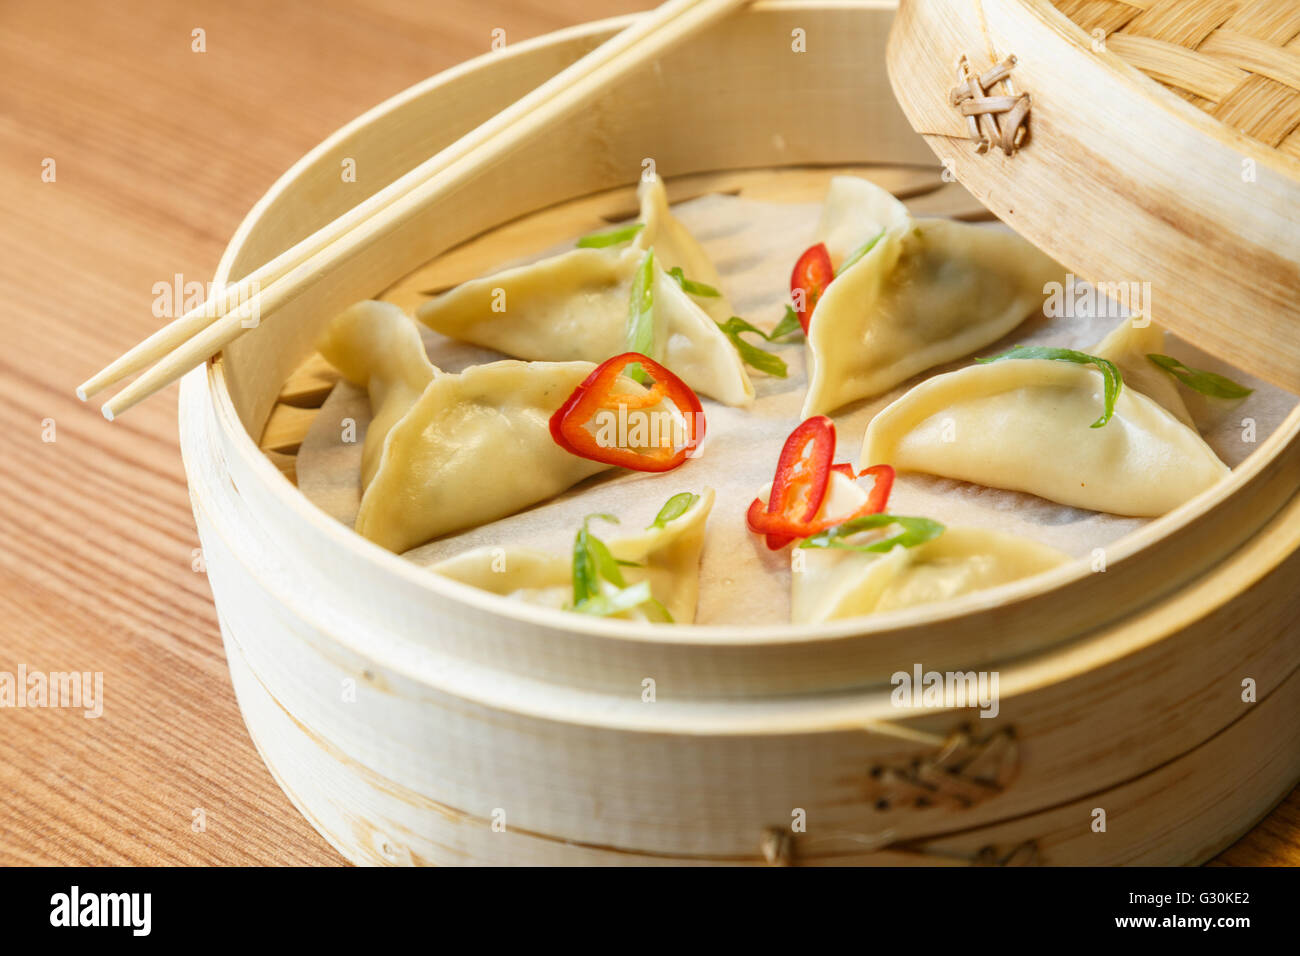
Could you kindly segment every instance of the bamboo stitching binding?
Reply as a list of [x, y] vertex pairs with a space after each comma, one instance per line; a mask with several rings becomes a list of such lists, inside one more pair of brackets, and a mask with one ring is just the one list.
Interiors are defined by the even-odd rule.
[[[874, 765], [867, 771], [875, 810], [886, 811], [903, 802], [917, 809], [941, 804], [964, 809], [1002, 792], [1012, 781], [1019, 767], [1019, 750], [1013, 729], [1009, 726], [979, 740], [974, 740], [967, 725], [948, 734], [934, 754]], [[759, 843], [761, 854], [768, 865], [793, 866], [795, 857], [795, 836], [785, 828], [769, 827], [762, 832]], [[966, 861], [976, 865], [1031, 865], [1038, 860], [1037, 846], [1031, 841], [1002, 856], [990, 845]], [[824, 836], [853, 838], [875, 849], [892, 849], [904, 852], [926, 853], [925, 848], [893, 843], [893, 830], [872, 835], [837, 832]]]
[[1002, 792], [1014, 777], [1019, 765], [1019, 752], [1013, 729], [1007, 727], [980, 740], [973, 740], [968, 728], [963, 727], [950, 734], [938, 751], [930, 756], [910, 758], [904, 762], [872, 766], [868, 774], [878, 810], [887, 810], [902, 802], [916, 808], [923, 808], [942, 804], [964, 809]]
[[[976, 153], [985, 153], [994, 142], [1001, 147], [1006, 155], [1011, 156], [1020, 148], [1027, 134], [1027, 121], [1031, 105], [1029, 93], [1012, 94], [1008, 83], [1008, 95], [991, 95], [987, 93], [994, 85], [1007, 80], [1017, 61], [1014, 54], [979, 76], [973, 74], [967, 57], [963, 54], [958, 65], [958, 85], [950, 93], [950, 102], [967, 120], [971, 140], [976, 143]], [[1000, 126], [996, 118], [1002, 116]]]

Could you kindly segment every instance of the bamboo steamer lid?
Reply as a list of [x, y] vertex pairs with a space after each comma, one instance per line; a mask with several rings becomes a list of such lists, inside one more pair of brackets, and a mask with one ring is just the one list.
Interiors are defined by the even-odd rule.
[[1296, 393], [1300, 386], [1300, 0], [901, 0], [888, 47], [888, 73], [904, 113], [955, 177], [1000, 218], [1079, 276], [1121, 297], [1130, 295], [1152, 320], [1230, 363]]

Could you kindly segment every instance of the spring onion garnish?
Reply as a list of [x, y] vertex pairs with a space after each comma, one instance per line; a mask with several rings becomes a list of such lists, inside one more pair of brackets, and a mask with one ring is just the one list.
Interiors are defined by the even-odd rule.
[[689, 294], [701, 297], [720, 297], [721, 293], [715, 288], [709, 285], [691, 280], [686, 277], [681, 267], [674, 267], [668, 270], [668, 275], [676, 281], [683, 290]]
[[788, 373], [787, 365], [780, 357], [757, 346], [743, 339], [740, 334], [744, 332], [757, 334], [765, 340], [770, 341], [771, 337], [739, 317], [733, 315], [725, 322], [717, 323], [718, 327], [730, 340], [741, 358], [745, 363], [769, 375], [780, 378], [786, 377]]
[[802, 327], [798, 315], [792, 306], [787, 305], [783, 316], [777, 325], [767, 337], [769, 341], [776, 341], [796, 333], [802, 334]]
[[879, 233], [867, 241], [848, 256], [834, 272], [836, 278], [866, 255], [879, 241], [885, 234], [886, 230], [882, 228]]
[[618, 587], [626, 587], [618, 562], [612, 555], [605, 544], [589, 530], [590, 520], [598, 519], [618, 524], [618, 518], [612, 515], [596, 513], [586, 516], [575, 538], [573, 554], [573, 568], [574, 604], [579, 605], [599, 593], [599, 578], [604, 577]]
[[620, 589], [610, 594], [599, 593], [574, 606], [573, 611], [599, 616], [609, 616], [635, 608], [652, 600], [649, 582], [644, 580], [634, 585]]
[[[801, 541], [798, 548], [820, 548], [850, 550], [863, 552], [886, 553], [897, 547], [914, 547], [939, 537], [946, 530], [943, 524], [926, 518], [878, 514], [869, 514], [850, 519]], [[843, 539], [861, 532], [897, 524], [902, 529], [899, 533], [867, 544], [850, 544]]]
[[578, 239], [576, 244], [578, 248], [604, 248], [620, 244], [631, 240], [644, 228], [644, 224], [637, 223], [632, 225], [605, 232], [588, 234]]
[[1148, 354], [1147, 358], [1154, 364], [1197, 392], [1211, 397], [1227, 399], [1243, 398], [1251, 394], [1253, 390], [1215, 373], [1190, 368], [1175, 358], [1159, 354]]
[[1098, 428], [1106, 425], [1113, 415], [1114, 407], [1123, 387], [1122, 375], [1118, 367], [1107, 359], [1070, 349], [1030, 346], [1017, 346], [1002, 354], [986, 358], [977, 358], [977, 362], [985, 364], [1010, 359], [1045, 359], [1070, 362], [1083, 365], [1095, 365], [1101, 372], [1104, 379], [1104, 413], [1089, 427]]
[[[654, 250], [650, 247], [643, 256], [632, 283], [627, 322], [626, 340], [628, 349], [653, 358], [654, 335], [653, 296]], [[626, 373], [641, 384], [648, 384], [649, 379], [638, 364], [627, 368]]]
[[[598, 616], [608, 616], [646, 604], [655, 606], [666, 616], [668, 612], [651, 595], [649, 582], [644, 580], [628, 587], [620, 567], [639, 565], [614, 558], [607, 545], [590, 531], [589, 524], [594, 518], [618, 524], [616, 516], [605, 514], [587, 515], [575, 537], [572, 575], [574, 598], [572, 610]], [[600, 582], [602, 578], [618, 589], [611, 592], [601, 589]]]
[[699, 495], [689, 492], [682, 492], [670, 497], [657, 514], [651, 525], [647, 526], [647, 530], [655, 528], [663, 528], [670, 522], [676, 519], [684, 514], [699, 501]]

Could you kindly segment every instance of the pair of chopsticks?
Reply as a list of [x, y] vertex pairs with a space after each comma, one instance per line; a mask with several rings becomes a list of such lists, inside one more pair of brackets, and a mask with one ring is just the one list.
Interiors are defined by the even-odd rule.
[[648, 63], [750, 0], [668, 0], [471, 132], [236, 283], [229, 285], [127, 351], [76, 389], [81, 401], [142, 369], [153, 366], [102, 406], [109, 421], [217, 354], [254, 324], [265, 321], [319, 276], [403, 225], [484, 165], [498, 159], [549, 126], [594, 100], [603, 90], [632, 71]]

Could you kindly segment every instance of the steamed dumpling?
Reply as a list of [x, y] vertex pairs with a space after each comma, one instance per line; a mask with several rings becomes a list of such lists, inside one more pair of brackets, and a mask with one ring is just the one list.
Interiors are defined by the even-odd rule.
[[679, 267], [690, 280], [708, 285], [719, 292], [718, 296], [699, 297], [691, 300], [718, 322], [725, 321], [735, 313], [723, 289], [720, 274], [703, 248], [683, 225], [671, 214], [663, 181], [657, 175], [649, 180], [643, 180], [638, 188], [640, 207], [639, 220], [644, 226], [633, 240], [631, 247], [642, 252], [653, 247], [657, 263], [666, 272]]
[[1126, 385], [1121, 390], [1111, 419], [1104, 427], [1090, 428], [1105, 406], [1102, 373], [1091, 367], [1044, 359], [1013, 359], [976, 365], [934, 377], [918, 385], [877, 414], [866, 430], [861, 461], [1031, 493], [1065, 505], [1128, 516], [1160, 516], [1210, 487], [1230, 472], [1200, 436], [1147, 396]]
[[643, 228], [628, 245], [597, 249], [576, 249], [551, 258], [467, 282], [420, 305], [418, 319], [444, 335], [529, 360], [601, 362], [627, 350], [626, 331], [633, 280], [645, 251], [653, 245], [655, 256], [653, 286], [654, 359], [670, 369], [697, 392], [732, 406], [748, 405], [755, 397], [752, 385], [736, 349], [718, 328], [711, 311], [724, 321], [731, 313], [724, 296], [695, 298], [683, 290], [667, 271], [678, 265], [689, 279], [718, 287], [718, 274], [700, 246], [669, 212], [662, 182], [656, 179], [641, 186]]
[[1147, 319], [1144, 327], [1134, 325], [1141, 317], [1125, 319], [1088, 353], [1106, 359], [1119, 366], [1126, 388], [1130, 386], [1152, 399], [1190, 428], [1195, 426], [1172, 376], [1152, 363], [1147, 354], [1166, 354], [1166, 333]]
[[320, 353], [347, 381], [367, 389], [372, 412], [372, 420], [367, 430], [362, 454], [361, 487], [366, 489], [378, 468], [382, 446], [392, 426], [409, 411], [438, 371], [429, 361], [415, 323], [398, 306], [378, 301], [362, 301], [351, 306], [332, 319], [319, 346]]
[[[532, 363], [508, 360], [468, 368], [461, 373], [435, 375], [412, 408], [390, 429], [375, 476], [363, 494], [356, 524], [358, 533], [392, 551], [403, 552], [439, 536], [492, 521], [549, 498], [611, 466], [573, 455], [555, 443], [549, 431], [549, 418], [595, 367], [588, 362]], [[620, 387], [630, 392], [642, 387], [628, 379]]]
[[912, 220], [903, 205], [878, 186], [854, 177], [833, 178], [818, 231], [837, 269], [870, 239], [885, 231], [872, 248], [831, 282], [815, 305], [809, 325], [810, 381], [801, 417], [827, 413], [849, 403], [881, 393], [925, 369], [969, 354], [1004, 336], [1042, 306], [1045, 283], [1064, 279], [1063, 268], [1018, 236], [1007, 232], [943, 219]]
[[792, 622], [798, 624], [823, 622], [943, 601], [1038, 574], [1070, 561], [1063, 552], [1026, 538], [982, 529], [949, 527], [936, 539], [911, 548], [898, 547], [884, 554], [830, 549], [799, 549], [803, 568], [792, 573]]
[[884, 229], [891, 232], [906, 228], [913, 221], [904, 204], [886, 190], [866, 180], [851, 176], [832, 177], [821, 213], [816, 234], [817, 240], [825, 244], [833, 262], [839, 264], [845, 261], [867, 241]]
[[[691, 623], [695, 616], [698, 594], [699, 560], [703, 548], [705, 524], [715, 498], [714, 490], [706, 488], [688, 510], [660, 527], [653, 527], [629, 536], [608, 538], [606, 542], [615, 559], [635, 563], [638, 567], [626, 566], [621, 569], [628, 586], [647, 579], [652, 594], [668, 609], [675, 623]], [[480, 547], [432, 565], [431, 569], [445, 576], [516, 600], [558, 608], [570, 606], [573, 598], [572, 555], [561, 556], [526, 548]], [[613, 616], [637, 620], [650, 619], [642, 608], [635, 608]]]

